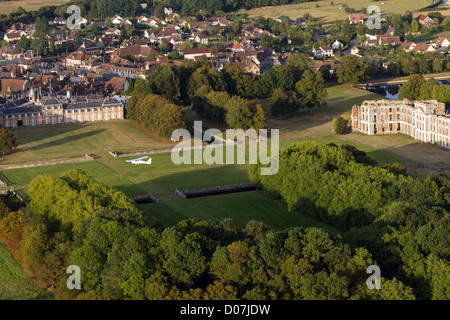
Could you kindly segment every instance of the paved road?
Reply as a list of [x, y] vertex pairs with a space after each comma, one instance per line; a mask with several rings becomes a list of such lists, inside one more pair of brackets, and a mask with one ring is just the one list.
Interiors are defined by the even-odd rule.
[[349, 48], [347, 50], [341, 51], [345, 54], [349, 54], [351, 53], [351, 49], [357, 44], [357, 39], [353, 39], [355, 40], [351, 40], [349, 44]]

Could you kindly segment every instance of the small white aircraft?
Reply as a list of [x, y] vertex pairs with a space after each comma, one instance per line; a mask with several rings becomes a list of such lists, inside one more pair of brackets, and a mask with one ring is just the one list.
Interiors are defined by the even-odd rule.
[[[132, 163], [133, 165], [146, 164], [150, 164], [152, 163], [152, 159], [150, 158], [148, 157], [150, 156], [146, 156], [144, 157], [143, 157], [135, 159], [130, 160], [126, 160], [126, 162]], [[148, 160], [146, 161], [143, 160], [146, 159], [149, 158]]]

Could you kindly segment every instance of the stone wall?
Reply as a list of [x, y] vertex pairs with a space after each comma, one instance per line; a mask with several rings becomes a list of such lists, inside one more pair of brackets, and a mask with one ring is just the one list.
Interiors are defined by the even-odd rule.
[[255, 186], [249, 183], [244, 183], [242, 184], [237, 184], [221, 186], [209, 187], [210, 188], [195, 189], [182, 191], [178, 190], [175, 191], [175, 194], [185, 199], [190, 198], [207, 196], [224, 194], [251, 191], [257, 190]]
[[149, 194], [133, 197], [130, 198], [137, 204], [158, 203], [159, 201], [159, 199], [158, 199], [153, 195], [150, 193]]
[[89, 155], [87, 154], [84, 156], [67, 158], [53, 159], [39, 161], [31, 162], [19, 163], [3, 165], [0, 165], [0, 170], [18, 169], [23, 168], [27, 168], [41, 166], [53, 165], [58, 164], [70, 163], [90, 161], [97, 159], [95, 155]]
[[130, 152], [124, 152], [110, 151], [109, 154], [114, 157], [125, 157], [138, 156], [150, 154], [163, 153], [167, 153], [172, 151], [172, 148], [166, 148], [162, 149], [146, 150], [145, 150]]

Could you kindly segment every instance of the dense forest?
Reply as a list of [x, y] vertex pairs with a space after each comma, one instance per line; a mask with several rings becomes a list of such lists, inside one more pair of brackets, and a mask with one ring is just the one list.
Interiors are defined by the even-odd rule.
[[260, 176], [259, 165], [249, 165], [250, 181], [259, 185], [271, 195], [284, 201], [290, 210], [299, 210], [336, 226], [343, 231], [343, 239], [354, 246], [363, 246], [371, 252], [387, 277], [395, 277], [414, 289], [414, 295], [421, 299], [446, 299], [450, 298], [449, 229], [450, 189], [450, 173], [431, 175], [423, 179], [416, 179], [407, 176], [395, 166], [380, 167], [363, 156], [355, 156], [354, 151], [334, 145], [325, 146], [313, 143], [299, 143], [291, 146], [280, 153], [280, 165], [278, 174], [273, 176]]
[[48, 18], [55, 16], [69, 16], [66, 12], [67, 7], [73, 4], [80, 7], [82, 16], [86, 18], [105, 18], [117, 15], [128, 17], [134, 17], [142, 11], [141, 7], [141, 3], [147, 3], [151, 6], [170, 7], [184, 15], [195, 15], [201, 12], [206, 12], [211, 14], [235, 11], [241, 9], [249, 9], [257, 7], [306, 2], [315, 0], [210, 0], [206, 1], [202, 0], [157, 0], [153, 1], [147, 0], [116, 0], [112, 1], [104, 0], [72, 0], [66, 4], [59, 6], [45, 6], [35, 11], [27, 12], [20, 6], [15, 12], [1, 15], [11, 23], [11, 18], [15, 18], [15, 22], [28, 22], [36, 18], [45, 16]]
[[[170, 65], [161, 66], [144, 81], [139, 79], [131, 83], [128, 92], [131, 96], [127, 106], [127, 118], [139, 121], [147, 128], [157, 132], [162, 137], [170, 137], [172, 131], [178, 128], [184, 128], [186, 124], [183, 113], [178, 105], [191, 105], [193, 110], [204, 119], [209, 119], [222, 126], [245, 130], [251, 128], [258, 130], [267, 127], [267, 116], [260, 99], [270, 97], [271, 114], [276, 117], [291, 117], [298, 109], [319, 107], [327, 105], [327, 93], [324, 87], [325, 81], [322, 71], [313, 71], [313, 64], [306, 54], [299, 53], [290, 56], [285, 66], [275, 66], [272, 70], [265, 72], [260, 76], [248, 75], [242, 67], [235, 65], [227, 65], [220, 71], [214, 68], [207, 60], [193, 61], [187, 61], [176, 68]], [[171, 115], [161, 122], [159, 116], [164, 113]], [[164, 109], [157, 106], [165, 105]]]
[[[275, 176], [259, 176], [256, 165], [249, 166], [249, 178], [267, 191], [268, 195], [282, 199], [290, 209], [314, 216], [338, 228], [340, 234], [331, 234], [323, 229], [295, 227], [282, 231], [275, 231], [259, 221], [249, 221], [243, 230], [237, 229], [231, 220], [216, 221], [184, 220], [173, 226], [162, 226], [156, 221], [148, 222], [130, 199], [120, 192], [102, 185], [80, 170], [70, 170], [57, 179], [41, 176], [30, 184], [30, 206], [22, 209], [11, 195], [5, 196], [0, 205], [0, 235], [27, 272], [41, 287], [53, 289], [56, 299], [357, 299], [449, 299], [450, 295], [449, 239], [450, 177], [449, 173], [416, 180], [391, 167], [381, 168], [363, 152], [349, 146], [321, 145], [314, 143], [293, 144], [281, 153], [279, 174]], [[65, 269], [73, 263], [82, 269], [82, 290], [67, 290]], [[382, 273], [382, 290], [370, 290], [366, 287], [367, 267], [374, 264], [380, 266]]]

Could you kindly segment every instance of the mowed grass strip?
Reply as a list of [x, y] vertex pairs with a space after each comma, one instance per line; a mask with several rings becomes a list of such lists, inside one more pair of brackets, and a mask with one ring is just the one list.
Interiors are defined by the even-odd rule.
[[43, 290], [31, 283], [28, 277], [17, 262], [13, 258], [5, 245], [0, 241], [0, 300], [10, 300], [51, 299], [53, 298], [51, 293]]

